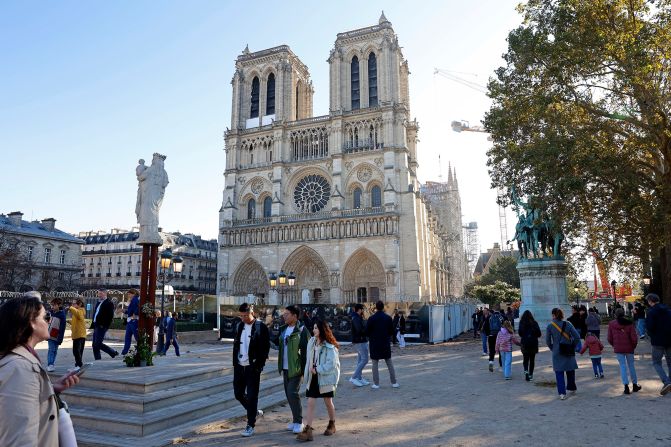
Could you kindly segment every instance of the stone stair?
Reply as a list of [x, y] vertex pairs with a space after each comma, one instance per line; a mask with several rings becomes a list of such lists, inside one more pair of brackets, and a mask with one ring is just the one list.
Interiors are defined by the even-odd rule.
[[[128, 368], [107, 364], [95, 365], [81, 377], [79, 385], [64, 392], [62, 396], [69, 406], [79, 446], [109, 447], [134, 444], [149, 447], [169, 445], [175, 439], [197, 430], [201, 426], [211, 422], [244, 416], [246, 412], [234, 397], [232, 367], [198, 359], [172, 361], [172, 365], [160, 365], [144, 368]], [[282, 378], [277, 374], [273, 363], [269, 363], [261, 378], [259, 409], [263, 409], [285, 401]], [[165, 363], [165, 357], [158, 362]]]

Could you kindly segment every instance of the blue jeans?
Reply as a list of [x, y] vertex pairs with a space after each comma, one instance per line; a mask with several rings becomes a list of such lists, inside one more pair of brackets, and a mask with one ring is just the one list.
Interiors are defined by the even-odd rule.
[[[560, 395], [565, 395], [567, 390], [577, 391], [577, 387], [575, 381], [575, 369], [570, 371], [555, 371], [558, 393]], [[565, 380], [564, 373], [566, 376], [566, 382]]]
[[644, 337], [646, 334], [646, 330], [645, 321], [644, 317], [637, 320], [636, 328], [639, 336], [640, 337]]
[[507, 378], [511, 377], [512, 357], [512, 352], [510, 351], [501, 351], [503, 366], [503, 374], [505, 378]]
[[591, 360], [593, 368], [593, 371], [595, 375], [602, 375], [603, 373], [602, 362], [601, 364], [602, 358], [600, 357], [592, 357]]
[[488, 353], [487, 345], [488, 345], [487, 339], [487, 335], [483, 332], [481, 332], [482, 346], [483, 353], [486, 354]]
[[126, 326], [124, 346], [121, 355], [126, 355], [130, 348], [133, 335], [137, 344], [139, 342], [138, 325], [138, 320], [131, 320]]
[[92, 350], [93, 348], [94, 359], [99, 360], [102, 358], [100, 352], [101, 350], [106, 353], [112, 357], [115, 357], [118, 353], [104, 343], [104, 338], [106, 333], [108, 329], [104, 327], [96, 325], [94, 328], [93, 337]]
[[55, 363], [56, 358], [58, 349], [58, 345], [57, 341], [49, 339], [48, 342], [48, 349], [47, 364], [50, 365], [54, 365]]
[[178, 342], [177, 344], [177, 339], [173, 337], [172, 339], [168, 339], [165, 345], [164, 351], [164, 355], [166, 354], [171, 344], [174, 346], [175, 350], [177, 356], [180, 356], [179, 347]]
[[367, 341], [362, 343], [353, 343], [354, 346], [357, 352], [357, 363], [356, 368], [352, 376], [353, 379], [362, 379], [362, 372], [363, 368], [367, 365], [369, 358], [368, 345]]
[[671, 347], [652, 346], [652, 363], [655, 370], [659, 376], [665, 386], [671, 382], [662, 364], [662, 359], [665, 355], [666, 359], [667, 367], [669, 370], [669, 374], [671, 374]]
[[629, 371], [629, 376], [631, 377], [632, 383], [637, 384], [637, 376], [634, 364], [634, 353], [629, 354], [615, 353], [619, 364], [622, 383], [626, 385], [629, 383], [627, 371], [627, 366]]

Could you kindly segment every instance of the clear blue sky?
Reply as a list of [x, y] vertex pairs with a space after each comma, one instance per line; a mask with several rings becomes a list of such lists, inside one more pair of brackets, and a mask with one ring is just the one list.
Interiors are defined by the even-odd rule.
[[[485, 166], [486, 135], [451, 132], [449, 122], [461, 118], [477, 124], [489, 104], [485, 95], [433, 74], [434, 66], [479, 75], [467, 78], [483, 84], [502, 60], [507, 33], [521, 22], [515, 10], [516, 0], [402, 2], [356, 1], [322, 2], [126, 1], [105, 2], [16, 0], [0, 2], [0, 151], [4, 184], [0, 190], [0, 212], [23, 211], [26, 219], [57, 218], [57, 227], [68, 232], [130, 227], [135, 224], [136, 183], [134, 169], [140, 156], [149, 162], [154, 151], [167, 154], [166, 168], [171, 179], [161, 213], [162, 227], [216, 238], [225, 164], [222, 133], [230, 124], [231, 84], [234, 62], [247, 43], [252, 51], [287, 43], [310, 69], [315, 90], [314, 115], [328, 114], [328, 57], [337, 33], [376, 24], [383, 8], [397, 33], [411, 72], [411, 113], [420, 121], [420, 180], [438, 179], [437, 154], [441, 153], [443, 175], [450, 160], [457, 170], [462, 197], [464, 221], [478, 221], [483, 249], [498, 240], [498, 214]], [[509, 234], [514, 226], [509, 217]]]

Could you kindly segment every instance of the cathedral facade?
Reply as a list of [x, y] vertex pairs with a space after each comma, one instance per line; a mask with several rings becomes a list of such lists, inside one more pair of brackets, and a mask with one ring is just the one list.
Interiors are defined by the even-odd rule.
[[[437, 211], [441, 203], [432, 205], [429, 197], [421, 193], [417, 175], [417, 149], [418, 123], [411, 118], [408, 83], [409, 69], [391, 24], [382, 14], [377, 25], [338, 34], [328, 60], [330, 68], [330, 105], [328, 115], [314, 117], [312, 109], [313, 88], [308, 69], [286, 45], [250, 53], [247, 47], [237, 59], [232, 84], [233, 89], [231, 127], [225, 133], [226, 169], [222, 205], [219, 216], [218, 295], [226, 297], [256, 297], [268, 303], [340, 303], [384, 301], [438, 301], [450, 296], [461, 296], [462, 290], [449, 285], [450, 233]], [[295, 284], [271, 286], [270, 278], [281, 273], [295, 277]]]

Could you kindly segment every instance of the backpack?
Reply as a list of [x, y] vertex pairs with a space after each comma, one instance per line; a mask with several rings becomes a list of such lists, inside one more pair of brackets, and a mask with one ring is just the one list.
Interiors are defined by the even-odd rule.
[[500, 314], [494, 313], [490, 318], [489, 322], [490, 332], [491, 333], [499, 332], [501, 330], [503, 318]]
[[[260, 333], [260, 327], [262, 323], [257, 317], [255, 320], [253, 331], [252, 340], [256, 338]], [[237, 324], [236, 329], [236, 336], [239, 332], [241, 334], [240, 330], [242, 326], [240, 326], [244, 323], [240, 320]]]

